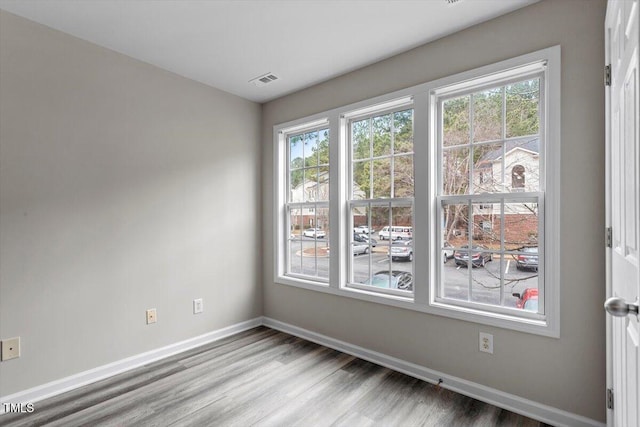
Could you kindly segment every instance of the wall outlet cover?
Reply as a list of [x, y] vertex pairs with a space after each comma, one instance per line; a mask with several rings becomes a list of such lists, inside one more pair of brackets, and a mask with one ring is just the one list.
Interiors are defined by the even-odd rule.
[[20, 357], [20, 337], [16, 337], [8, 339], [1, 341], [1, 355], [0, 360], [4, 361]]
[[479, 337], [479, 350], [482, 352], [493, 354], [493, 336], [492, 334], [484, 333], [480, 332]]
[[154, 308], [146, 310], [146, 323], [149, 324], [156, 323], [157, 321], [157, 313], [156, 308]]

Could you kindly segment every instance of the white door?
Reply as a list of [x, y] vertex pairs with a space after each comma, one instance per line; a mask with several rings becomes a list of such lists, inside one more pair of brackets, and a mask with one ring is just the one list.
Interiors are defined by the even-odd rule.
[[608, 366], [608, 385], [613, 391], [613, 407], [608, 413], [608, 425], [619, 427], [640, 426], [639, 398], [640, 350], [640, 324], [637, 312], [638, 297], [640, 292], [640, 260], [639, 256], [640, 238], [640, 173], [639, 116], [640, 112], [639, 69], [639, 0], [609, 0], [605, 26], [607, 64], [610, 64], [610, 84], [607, 88], [607, 211], [608, 223], [611, 228], [611, 248], [608, 252], [608, 299], [605, 305], [610, 315], [607, 322]]

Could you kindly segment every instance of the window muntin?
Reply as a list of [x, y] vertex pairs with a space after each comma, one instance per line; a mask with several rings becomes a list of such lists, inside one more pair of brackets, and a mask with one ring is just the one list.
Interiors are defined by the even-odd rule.
[[[394, 110], [372, 113], [348, 120], [351, 174], [349, 207], [350, 215], [350, 230], [349, 286], [383, 293], [410, 296], [413, 291], [413, 243], [412, 239], [414, 182], [413, 145], [413, 109], [402, 106]], [[356, 240], [355, 227], [365, 224], [372, 233], [378, 232], [376, 246], [370, 241], [367, 248]], [[403, 227], [402, 232], [393, 232], [392, 227]]]
[[491, 86], [474, 89], [473, 81], [455, 91], [435, 99], [438, 112], [439, 180], [437, 196], [440, 219], [437, 226], [443, 252], [450, 243], [454, 248], [454, 262], [440, 267], [438, 284], [435, 288], [435, 300], [446, 304], [525, 317], [532, 315], [542, 318], [545, 314], [544, 303], [540, 303], [535, 314], [516, 309], [516, 300], [512, 294], [531, 287], [544, 292], [542, 277], [538, 277], [538, 268], [525, 272], [518, 260], [519, 251], [529, 247], [542, 247], [542, 210], [544, 198], [540, 184], [541, 169], [540, 152], [543, 125], [540, 105], [543, 94], [544, 73], [537, 72], [514, 81], [506, 77], [504, 82], [494, 81]]
[[329, 281], [329, 235], [330, 231], [329, 212], [329, 186], [330, 178], [329, 155], [330, 141], [328, 128], [323, 127], [286, 135], [287, 157], [287, 189], [286, 212], [288, 236], [287, 235], [286, 267], [285, 274], [314, 280]]

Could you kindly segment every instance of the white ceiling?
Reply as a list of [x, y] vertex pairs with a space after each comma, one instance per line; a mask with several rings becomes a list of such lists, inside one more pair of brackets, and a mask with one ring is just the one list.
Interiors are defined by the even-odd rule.
[[[264, 102], [368, 65], [465, 28], [528, 5], [539, 0], [460, 0], [451, 4], [446, 0], [244, 0], [0, 0], [0, 8], [75, 36], [192, 79], [257, 102]], [[250, 84], [249, 80], [271, 72], [280, 78], [276, 81], [260, 88]]]

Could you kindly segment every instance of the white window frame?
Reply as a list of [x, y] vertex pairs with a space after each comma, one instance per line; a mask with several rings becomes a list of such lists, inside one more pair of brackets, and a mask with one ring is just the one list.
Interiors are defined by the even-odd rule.
[[[275, 189], [274, 248], [275, 257], [274, 282], [297, 287], [481, 324], [557, 338], [560, 333], [560, 137], [560, 45], [545, 49], [342, 107], [274, 126], [274, 185]], [[544, 172], [540, 179], [540, 188], [544, 191], [543, 204], [540, 208], [544, 230], [538, 237], [544, 241], [544, 252], [539, 254], [545, 267], [539, 273], [544, 286], [540, 296], [544, 305], [544, 316], [531, 316], [524, 313], [498, 309], [488, 311], [472, 306], [453, 305], [436, 297], [442, 254], [442, 243], [438, 237], [438, 141], [436, 133], [437, 113], [434, 103], [434, 95], [444, 87], [451, 91], [463, 88], [472, 80], [490, 84], [513, 74], [515, 68], [529, 75], [543, 60], [546, 64], [543, 115], [545, 145], [540, 147], [540, 162], [544, 164]], [[415, 182], [413, 206], [414, 263], [414, 292], [411, 296], [380, 293], [348, 285], [351, 232], [350, 189], [350, 163], [348, 121], [353, 114], [364, 115], [405, 102], [407, 98], [413, 98], [414, 120], [414, 176]], [[283, 134], [328, 124], [330, 131], [330, 197], [329, 212], [331, 226], [330, 245], [330, 277], [328, 282], [292, 277], [285, 275], [286, 223], [284, 203], [286, 199], [286, 147]], [[512, 197], [525, 197], [528, 193], [515, 192]], [[487, 194], [485, 203], [497, 198]]]
[[[388, 207], [391, 216], [392, 208], [410, 208], [412, 212], [412, 229], [414, 224], [414, 197], [397, 198], [394, 194], [390, 197], [353, 199], [354, 172], [353, 145], [351, 129], [351, 123], [387, 114], [391, 114], [412, 109], [412, 124], [415, 123], [415, 114], [412, 97], [402, 97], [375, 107], [369, 107], [348, 112], [342, 115], [347, 131], [347, 137], [344, 142], [347, 150], [346, 154], [348, 161], [347, 185], [348, 189], [347, 196], [347, 209], [349, 214], [348, 229], [352, 231], [354, 227], [352, 213], [353, 209], [358, 207], [370, 209], [374, 207]], [[397, 296], [403, 298], [413, 298], [413, 292], [381, 288], [375, 288], [352, 281], [353, 275], [353, 266], [354, 258], [348, 250], [347, 263], [347, 280], [343, 287], [371, 292]], [[410, 156], [415, 163], [415, 151], [408, 153], [394, 154], [392, 145], [389, 158]], [[358, 161], [372, 161], [375, 157], [370, 157], [366, 159], [358, 159]], [[373, 268], [370, 263], [369, 268], [370, 278], [373, 273]], [[393, 233], [390, 229], [390, 244]], [[415, 277], [415, 273], [412, 268], [411, 274]], [[349, 233], [348, 238], [350, 242], [352, 237]], [[371, 223], [366, 224], [371, 230]], [[390, 187], [394, 188], [393, 180]], [[373, 173], [369, 178], [373, 180]]]
[[[315, 212], [316, 208], [329, 208], [330, 203], [329, 199], [325, 201], [303, 202], [294, 202], [289, 200], [290, 182], [290, 165], [289, 152], [290, 148], [289, 137], [293, 135], [316, 131], [327, 128], [329, 125], [327, 118], [310, 121], [279, 130], [277, 136], [279, 144], [283, 147], [278, 154], [282, 157], [280, 160], [286, 176], [284, 179], [280, 179], [281, 189], [281, 194], [278, 202], [283, 209], [281, 221], [277, 226], [279, 230], [287, 230], [288, 235], [290, 232], [290, 209], [306, 209]], [[307, 275], [289, 271], [289, 267], [292, 261], [289, 254], [290, 242], [288, 237], [285, 242], [280, 248], [278, 257], [281, 257], [281, 269], [279, 273], [294, 281], [300, 281], [325, 286], [329, 283], [329, 279], [324, 277]], [[329, 132], [329, 147], [331, 147], [331, 132]], [[331, 179], [331, 161], [329, 164], [329, 175]], [[318, 228], [314, 220], [313, 228]], [[329, 267], [331, 263], [329, 259]]]

